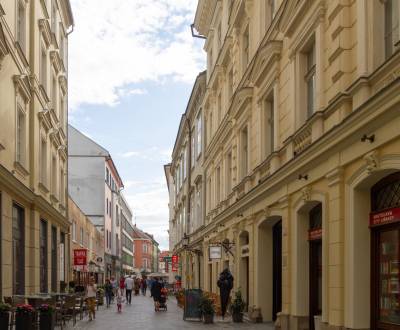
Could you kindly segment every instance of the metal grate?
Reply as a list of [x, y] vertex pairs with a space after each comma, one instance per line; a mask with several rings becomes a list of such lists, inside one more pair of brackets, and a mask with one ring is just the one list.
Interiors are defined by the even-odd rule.
[[400, 173], [396, 173], [385, 178], [379, 182], [373, 187], [372, 192], [372, 211], [378, 211], [383, 210], [391, 208], [400, 207]]

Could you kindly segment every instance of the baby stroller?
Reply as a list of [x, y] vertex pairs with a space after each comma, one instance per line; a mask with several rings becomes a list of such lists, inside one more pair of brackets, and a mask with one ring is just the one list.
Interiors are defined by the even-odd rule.
[[161, 290], [161, 294], [158, 303], [159, 301], [159, 306], [158, 306], [160, 310], [163, 309], [161, 310], [167, 311], [167, 303], [166, 305], [168, 290], [164, 288]]

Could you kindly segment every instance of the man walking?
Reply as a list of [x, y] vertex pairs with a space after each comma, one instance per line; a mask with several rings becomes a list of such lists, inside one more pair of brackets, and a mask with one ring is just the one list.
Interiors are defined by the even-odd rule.
[[132, 293], [134, 282], [134, 280], [130, 277], [132, 276], [128, 276], [125, 280], [125, 285], [126, 295], [127, 303], [130, 304], [131, 304]]

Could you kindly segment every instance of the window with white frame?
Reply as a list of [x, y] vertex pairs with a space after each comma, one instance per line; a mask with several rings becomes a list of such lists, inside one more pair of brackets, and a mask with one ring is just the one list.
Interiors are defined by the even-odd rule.
[[[56, 114], [58, 115], [57, 108], [57, 92], [58, 94], [57, 86], [57, 82], [56, 77], [53, 73], [52, 78], [52, 94], [51, 98], [52, 106]], [[59, 117], [58, 117], [59, 119], [61, 118]]]
[[197, 226], [199, 226], [202, 218], [202, 199], [201, 190], [201, 186], [200, 184], [197, 188], [196, 195], [196, 222]]
[[230, 102], [233, 95], [233, 69], [231, 69], [228, 74], [227, 85], [228, 83], [228, 98], [227, 98], [229, 102]]
[[17, 107], [16, 130], [16, 161], [21, 164], [25, 166], [26, 160], [26, 135], [27, 137], [26, 130], [27, 128], [26, 121], [25, 104], [22, 104], [18, 103]]
[[222, 96], [221, 91], [218, 95], [217, 100], [217, 124], [219, 125], [221, 123], [222, 117]]
[[201, 114], [199, 114], [197, 118], [197, 128], [196, 133], [197, 131], [197, 140], [196, 153], [197, 157], [199, 157], [202, 151], [202, 121]]
[[389, 58], [395, 51], [399, 49], [400, 43], [400, 29], [399, 25], [400, 5], [398, 0], [385, 0], [384, 5], [384, 12], [385, 10], [384, 18], [385, 48], [385, 59]]
[[76, 241], [76, 223], [74, 220], [72, 223], [72, 239], [75, 243]]
[[211, 73], [209, 74], [211, 74], [213, 63], [213, 51], [211, 48], [208, 53], [208, 59], [207, 57], [208, 63], [208, 69], [207, 71]]
[[143, 268], [147, 269], [148, 267], [148, 260], [145, 258], [143, 258]]
[[65, 205], [65, 178], [64, 169], [65, 165], [62, 165], [61, 169], [60, 170], [60, 191], [59, 195], [60, 197], [60, 201], [61, 205]]
[[218, 204], [221, 200], [221, 168], [219, 167], [217, 167], [216, 172], [216, 201]]
[[241, 141], [240, 146], [241, 154], [240, 152], [241, 166], [241, 170], [242, 178], [246, 176], [247, 176], [249, 167], [248, 165], [249, 161], [248, 139], [248, 130], [247, 126], [242, 129], [240, 137]]
[[307, 70], [304, 77], [306, 83], [307, 103], [307, 119], [313, 115], [315, 107], [315, 100], [316, 92], [315, 94], [316, 84], [316, 68], [315, 39], [308, 49], [305, 54], [306, 60], [306, 66]]
[[65, 58], [65, 38], [62, 25], [60, 23], [59, 30], [59, 44], [60, 56], [63, 61], [64, 61], [64, 65], [66, 65]]
[[232, 187], [232, 152], [228, 152], [227, 156], [226, 157], [226, 170], [225, 168], [226, 174], [226, 196], [227, 196], [231, 193]]
[[186, 207], [184, 206], [182, 210], [182, 237], [184, 233], [186, 233]]
[[143, 244], [143, 253], [148, 253], [148, 248], [147, 244]]
[[80, 243], [83, 247], [84, 243], [84, 231], [83, 227], [80, 227]]
[[195, 164], [195, 137], [194, 133], [195, 131], [193, 130], [191, 138], [191, 167], [193, 168]]
[[46, 137], [42, 137], [41, 140], [40, 159], [41, 159], [40, 168], [40, 180], [42, 184], [46, 186], [47, 184], [47, 142]]
[[66, 110], [65, 97], [63, 93], [60, 93], [59, 98], [59, 116], [60, 124], [62, 129], [65, 130], [66, 122], [65, 117], [66, 119]]
[[184, 146], [184, 149], [182, 157], [183, 157], [183, 177], [184, 181], [186, 179], [187, 171], [187, 146]]
[[17, 5], [17, 11], [16, 38], [21, 48], [25, 53], [26, 51], [26, 5], [25, 0], [18, 0], [16, 1]]
[[52, 175], [51, 176], [51, 190], [53, 195], [56, 196], [57, 196], [57, 160], [55, 155], [52, 156], [51, 171]]

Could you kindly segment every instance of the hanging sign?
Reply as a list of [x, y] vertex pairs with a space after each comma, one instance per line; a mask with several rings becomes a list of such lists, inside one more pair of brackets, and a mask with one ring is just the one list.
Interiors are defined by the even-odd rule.
[[370, 225], [371, 227], [380, 225], [384, 225], [389, 223], [398, 222], [400, 221], [400, 208], [394, 208], [392, 209], [380, 212], [370, 214]]
[[309, 238], [308, 236], [309, 241], [318, 240], [322, 239], [322, 228], [315, 228], [317, 229], [313, 229], [309, 230], [308, 234]]
[[74, 266], [86, 266], [87, 264], [87, 250], [85, 249], [75, 249], [74, 252]]
[[210, 246], [209, 249], [209, 259], [221, 259], [222, 255], [222, 247], [220, 246]]
[[177, 255], [173, 255], [172, 258], [172, 272], [177, 272], [179, 267], [179, 256]]

